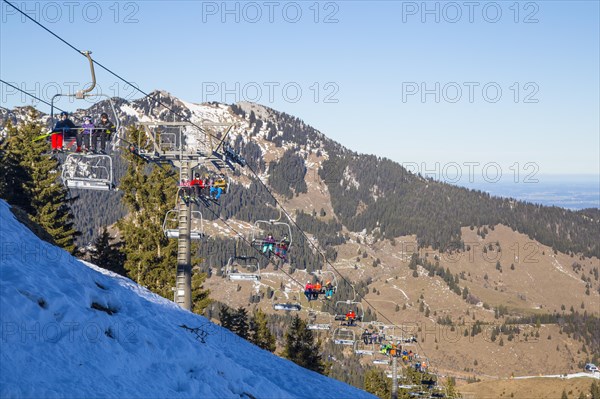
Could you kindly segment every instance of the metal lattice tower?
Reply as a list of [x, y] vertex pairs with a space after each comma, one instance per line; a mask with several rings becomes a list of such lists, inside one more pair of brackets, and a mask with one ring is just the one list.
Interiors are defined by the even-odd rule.
[[[185, 309], [192, 310], [191, 285], [191, 241], [190, 237], [191, 221], [191, 207], [183, 198], [179, 198], [179, 212], [178, 216], [179, 228], [176, 281], [175, 294], [175, 302]], [[190, 161], [182, 161], [180, 167], [181, 180], [190, 178]]]
[[392, 387], [391, 398], [393, 399], [397, 399], [398, 397], [398, 388], [397, 357], [396, 355], [392, 357]]
[[[216, 139], [216, 137], [188, 122], [141, 122], [140, 124], [144, 129], [146, 135], [140, 135], [140, 141], [136, 143], [138, 154], [142, 157], [152, 162], [171, 164], [180, 169], [180, 181], [191, 180], [193, 169], [204, 164], [222, 165], [222, 160], [216, 151], [220, 143]], [[191, 205], [182, 198], [178, 198], [178, 249], [174, 301], [184, 309], [192, 310], [191, 276], [192, 272], [191, 257]], [[229, 126], [225, 124], [211, 123], [207, 124], [203, 123], [203, 127], [208, 126], [218, 127]]]

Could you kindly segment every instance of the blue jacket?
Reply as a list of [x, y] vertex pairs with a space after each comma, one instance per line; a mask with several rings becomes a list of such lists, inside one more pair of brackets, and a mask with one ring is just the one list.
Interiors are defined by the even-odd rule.
[[71, 129], [74, 129], [78, 127], [69, 119], [64, 119], [66, 120], [59, 120], [56, 124], [53, 130], [54, 133], [58, 133], [63, 132], [65, 136], [69, 136], [77, 134], [76, 133], [76, 131], [71, 132]]

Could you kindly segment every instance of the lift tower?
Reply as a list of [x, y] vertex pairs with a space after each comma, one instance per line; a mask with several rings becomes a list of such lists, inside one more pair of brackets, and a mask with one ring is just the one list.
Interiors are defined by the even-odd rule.
[[[227, 127], [231, 124], [225, 124], [206, 122], [202, 123], [200, 127], [190, 122], [140, 122], [139, 124], [144, 130], [145, 134], [139, 136], [138, 143], [133, 143], [136, 154], [150, 162], [170, 164], [178, 168], [180, 172], [180, 182], [191, 179], [193, 170], [203, 165], [213, 165], [219, 168], [223, 163], [223, 156], [219, 154], [218, 149], [221, 144], [219, 137], [208, 132], [211, 128]], [[192, 215], [191, 204], [179, 196], [178, 201], [178, 247], [176, 277], [176, 283], [174, 297], [175, 302], [183, 308], [188, 310], [192, 310], [191, 281], [192, 266], [191, 261], [191, 221]]]

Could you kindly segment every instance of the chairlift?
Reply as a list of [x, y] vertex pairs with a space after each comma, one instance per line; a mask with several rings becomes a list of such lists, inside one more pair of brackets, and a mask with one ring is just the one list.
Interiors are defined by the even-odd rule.
[[[289, 293], [282, 291], [278, 289], [273, 291], [271, 298], [273, 310], [292, 311], [300, 311], [302, 308], [302, 306], [298, 300], [298, 298], [293, 298], [293, 301], [284, 301], [276, 295], [279, 292], [282, 296], [285, 295], [287, 299]], [[296, 292], [296, 295], [300, 294]]]
[[353, 346], [356, 340], [355, 333], [352, 329], [341, 327], [339, 327], [334, 330], [333, 335], [333, 342], [338, 345]]
[[[311, 274], [315, 275], [322, 287], [320, 291], [316, 294], [322, 295], [321, 294], [325, 295], [326, 300], [327, 299], [331, 298], [333, 294], [337, 291], [338, 283], [337, 277], [336, 273], [331, 270], [318, 270], [311, 273]], [[331, 286], [331, 292], [326, 287], [326, 282], [330, 282]]]
[[375, 352], [375, 348], [374, 343], [365, 344], [363, 340], [361, 339], [357, 339], [354, 344], [354, 353], [358, 355], [364, 355], [373, 356]]
[[83, 189], [105, 191], [115, 189], [113, 177], [113, 166], [112, 159], [109, 155], [93, 154], [78, 154], [69, 154], [62, 165], [61, 178], [66, 187], [72, 189]]
[[347, 321], [346, 325], [349, 326], [355, 327], [358, 325], [353, 322], [356, 321], [362, 322], [364, 319], [364, 308], [361, 302], [353, 300], [348, 300], [344, 301], [337, 301], [334, 309], [339, 309], [340, 307], [345, 310], [348, 309], [348, 312], [354, 311], [356, 318], [355, 316], [354, 320], [349, 320], [347, 316], [348, 313], [336, 314], [335, 320], [340, 321]]
[[[167, 238], [179, 238], [179, 209], [172, 209], [167, 212], [163, 224], [163, 232]], [[190, 240], [200, 240], [205, 237], [203, 226], [203, 220], [201, 212], [197, 211], [191, 211], [190, 230]]]
[[[270, 257], [272, 254], [279, 258], [285, 263], [288, 258], [288, 253], [292, 243], [292, 234], [290, 225], [288, 223], [282, 222], [278, 220], [271, 220], [267, 221], [263, 220], [257, 220], [255, 223], [251, 233], [251, 243], [253, 247]], [[271, 232], [264, 234], [264, 231], [270, 229], [278, 229], [281, 236], [273, 236]]]
[[[251, 256], [234, 256], [229, 258], [226, 268], [226, 276], [232, 281], [260, 281], [260, 264], [258, 258]], [[251, 270], [250, 272], [239, 272], [240, 267]]]
[[377, 356], [373, 359], [372, 363], [376, 365], [389, 365], [390, 362], [387, 356], [383, 357], [379, 354], [374, 355]]
[[[83, 189], [107, 191], [115, 188], [113, 177], [113, 164], [111, 156], [104, 154], [91, 154], [73, 153], [66, 156], [61, 175], [63, 181], [66, 187], [72, 189]], [[88, 58], [92, 79], [91, 86], [73, 94], [65, 94], [59, 93], [54, 95], [51, 100], [51, 114], [50, 121], [53, 129], [55, 124], [54, 107], [55, 100], [61, 97], [71, 97], [77, 99], [84, 99], [92, 97], [101, 97], [107, 100], [110, 106], [113, 116], [113, 120], [115, 124], [115, 137], [118, 143], [118, 135], [120, 131], [120, 122], [113, 101], [108, 95], [99, 93], [94, 94], [90, 94], [96, 85], [96, 80], [93, 62], [90, 51], [81, 52]], [[103, 134], [104, 128], [95, 128], [92, 130], [101, 130]], [[64, 142], [66, 141], [64, 136], [66, 132], [62, 132]], [[75, 130], [85, 130], [80, 127]]]
[[[232, 170], [235, 170], [235, 164], [244, 167], [247, 165], [246, 159], [234, 150], [227, 140], [228, 135], [234, 125], [228, 125], [228, 129], [224, 132], [223, 137], [216, 147], [212, 152], [212, 156], [211, 161], [217, 169], [221, 170], [225, 166]], [[213, 126], [222, 126], [222, 124], [210, 124]]]
[[309, 317], [307, 325], [307, 330], [318, 330], [327, 331], [331, 329], [331, 316], [329, 313], [325, 312], [311, 310], [309, 313]]

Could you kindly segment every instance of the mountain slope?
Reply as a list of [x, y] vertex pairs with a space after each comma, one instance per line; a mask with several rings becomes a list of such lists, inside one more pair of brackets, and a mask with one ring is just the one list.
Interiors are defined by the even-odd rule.
[[[547, 207], [510, 199], [493, 197], [483, 192], [450, 185], [412, 174], [397, 162], [371, 155], [360, 154], [350, 151], [297, 118], [260, 105], [243, 102], [233, 106], [218, 103], [196, 104], [183, 101], [164, 91], [156, 90], [146, 97], [132, 101], [115, 98], [115, 106], [123, 126], [140, 121], [160, 120], [169, 121], [188, 119], [198, 124], [204, 121], [235, 124], [230, 137], [238, 151], [248, 159], [251, 166], [273, 190], [287, 200], [306, 193], [312, 181], [325, 196], [319, 204], [311, 200], [313, 206], [331, 208], [341, 223], [351, 231], [366, 231], [380, 237], [389, 237], [416, 234], [420, 246], [431, 246], [435, 249], [462, 248], [461, 227], [503, 224], [557, 250], [564, 252], [600, 257], [600, 244], [596, 241], [600, 222], [596, 211], [576, 212], [554, 207]], [[91, 194], [83, 192], [74, 210], [86, 242], [96, 236], [92, 230], [110, 222], [109, 214], [115, 219], [124, 216], [118, 201], [118, 194]], [[74, 116], [76, 121], [86, 114], [96, 115], [104, 111], [111, 113], [107, 101], [102, 101], [87, 110], [78, 110]], [[0, 110], [0, 126], [4, 125], [7, 119], [23, 120], [24, 107], [10, 111]], [[90, 205], [95, 203], [108, 204], [112, 212], [94, 211]], [[240, 171], [248, 180], [241, 182], [246, 185], [257, 178], [245, 169]], [[253, 221], [261, 216], [246, 210], [244, 220]], [[223, 200], [226, 208], [231, 198], [237, 203], [244, 200], [235, 195]], [[95, 217], [88, 217], [87, 212], [92, 212]]]
[[119, 397], [286, 398], [304, 397], [353, 398], [372, 398], [369, 394], [299, 367], [252, 345], [201, 317], [183, 310], [173, 303], [155, 295], [131, 281], [77, 260], [65, 252], [42, 241], [17, 221], [4, 201], [0, 201], [0, 241], [2, 250], [0, 268], [0, 315], [3, 341], [0, 356], [0, 397]]

